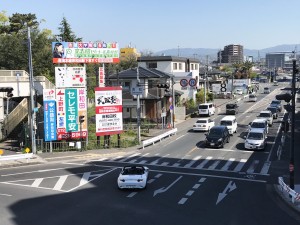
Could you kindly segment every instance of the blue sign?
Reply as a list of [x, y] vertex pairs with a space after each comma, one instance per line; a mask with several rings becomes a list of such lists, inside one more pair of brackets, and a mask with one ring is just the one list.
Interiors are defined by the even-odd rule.
[[170, 105], [169, 108], [171, 110], [173, 110], [173, 105]]
[[57, 140], [56, 113], [56, 101], [54, 100], [47, 100], [49, 101], [44, 101], [44, 137], [45, 141], [52, 141]]

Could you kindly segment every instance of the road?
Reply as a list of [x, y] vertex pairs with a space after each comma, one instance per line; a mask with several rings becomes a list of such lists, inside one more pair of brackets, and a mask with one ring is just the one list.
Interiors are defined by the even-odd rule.
[[[237, 134], [233, 135], [223, 149], [204, 148], [205, 132], [193, 132], [191, 128], [197, 118], [189, 119], [183, 123], [177, 135], [152, 146], [122, 155], [112, 154], [97, 158], [76, 157], [58, 161], [54, 160], [50, 163], [24, 167], [3, 169], [0, 173], [0, 225], [7, 225], [49, 225], [61, 224], [68, 225], [84, 224], [119, 225], [141, 224], [146, 225], [174, 225], [197, 224], [214, 225], [218, 224], [231, 225], [241, 224], [246, 225], [284, 224], [295, 225], [300, 223], [300, 216], [279, 199], [273, 187], [278, 176], [269, 163], [277, 159], [276, 147], [280, 138], [278, 134], [282, 113], [269, 130], [268, 145], [265, 151], [247, 151], [243, 149], [243, 144], [248, 125], [270, 102], [280, 91], [280, 86], [272, 87], [272, 92], [268, 95], [259, 93], [258, 102], [247, 102], [247, 99], [240, 101], [240, 112], [237, 116], [238, 126]], [[128, 190], [120, 191], [117, 187], [117, 177], [120, 171], [121, 167], [130, 164], [141, 164], [146, 165], [151, 169], [146, 190]], [[212, 117], [217, 125], [224, 114], [224, 108], [219, 108], [217, 114]]]

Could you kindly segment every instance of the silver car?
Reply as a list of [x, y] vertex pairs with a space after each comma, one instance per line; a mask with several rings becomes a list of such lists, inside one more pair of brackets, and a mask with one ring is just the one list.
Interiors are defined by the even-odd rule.
[[259, 115], [258, 114], [257, 118], [267, 119], [268, 125], [271, 126], [272, 126], [273, 122], [273, 114], [272, 112], [268, 110], [263, 110], [265, 111], [261, 111]]
[[244, 145], [245, 149], [256, 150], [264, 150], [267, 144], [267, 137], [265, 133], [262, 129], [251, 129], [245, 137], [246, 138], [245, 141]]

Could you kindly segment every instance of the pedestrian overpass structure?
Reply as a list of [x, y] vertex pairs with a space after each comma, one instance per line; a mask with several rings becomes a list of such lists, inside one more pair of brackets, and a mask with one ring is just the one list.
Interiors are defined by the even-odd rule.
[[[6, 92], [0, 92], [0, 140], [6, 139], [16, 128], [19, 124], [23, 122], [27, 117], [32, 115], [27, 113], [31, 111], [30, 82], [29, 75], [26, 71], [22, 70], [0, 70], [0, 88], [11, 87], [13, 88], [12, 97], [8, 97]], [[37, 99], [38, 97], [43, 95], [43, 89], [52, 89], [56, 86], [50, 82], [46, 77], [42, 76], [33, 76], [33, 90], [31, 90], [33, 95]], [[41, 107], [35, 102], [34, 104], [38, 107]], [[29, 127], [29, 119], [25, 122], [27, 122]]]

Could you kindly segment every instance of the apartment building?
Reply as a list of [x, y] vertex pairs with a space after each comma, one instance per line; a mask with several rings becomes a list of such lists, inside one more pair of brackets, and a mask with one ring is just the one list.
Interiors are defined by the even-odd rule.
[[218, 52], [218, 62], [225, 63], [231, 63], [229, 64], [239, 63], [243, 62], [244, 57], [243, 54], [243, 47], [242, 45], [238, 45], [232, 44], [224, 47], [224, 50], [222, 50]]

